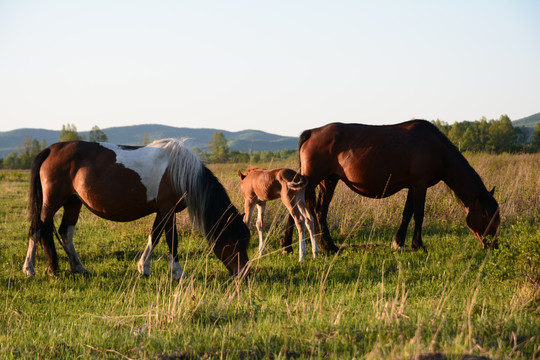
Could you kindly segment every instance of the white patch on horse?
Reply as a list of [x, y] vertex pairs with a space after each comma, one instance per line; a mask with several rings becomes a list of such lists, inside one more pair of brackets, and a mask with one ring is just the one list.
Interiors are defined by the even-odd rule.
[[116, 156], [116, 162], [131, 170], [135, 171], [139, 175], [142, 184], [146, 187], [147, 193], [147, 202], [155, 200], [157, 196], [161, 180], [169, 163], [168, 155], [163, 149], [156, 147], [143, 147], [131, 150], [126, 150], [117, 145], [106, 143], [100, 143], [101, 146], [115, 152]]

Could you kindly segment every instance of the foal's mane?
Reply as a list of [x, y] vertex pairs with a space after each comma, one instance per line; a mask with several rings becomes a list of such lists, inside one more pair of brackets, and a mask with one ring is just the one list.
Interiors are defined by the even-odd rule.
[[260, 170], [264, 170], [265, 169], [255, 166], [251, 166], [246, 169], [246, 175], [247, 175], [252, 172]]

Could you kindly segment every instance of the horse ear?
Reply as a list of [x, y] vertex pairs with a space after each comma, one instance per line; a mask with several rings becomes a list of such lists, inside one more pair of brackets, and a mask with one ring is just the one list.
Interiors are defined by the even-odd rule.
[[243, 175], [242, 172], [239, 170], [237, 170], [237, 173], [240, 179], [243, 180], [245, 177], [244, 173]]
[[492, 195], [493, 197], [495, 190], [495, 185], [490, 192], [489, 191], [490, 195]]

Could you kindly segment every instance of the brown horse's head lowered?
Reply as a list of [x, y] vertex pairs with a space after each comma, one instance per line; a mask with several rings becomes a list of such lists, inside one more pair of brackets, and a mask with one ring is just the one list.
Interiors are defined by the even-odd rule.
[[58, 261], [53, 239], [53, 217], [60, 208], [65, 208], [58, 233], [69, 260], [72, 272], [89, 273], [82, 265], [73, 244], [74, 229], [83, 204], [96, 215], [108, 220], [127, 222], [156, 212], [156, 218], [145, 249], [138, 264], [140, 275], [149, 275], [151, 255], [164, 231], [170, 253], [170, 271], [173, 278], [178, 278], [184, 273], [178, 261], [177, 247], [178, 239], [175, 213], [187, 208], [193, 222], [206, 236], [214, 252], [232, 274], [241, 273], [248, 262], [247, 249], [250, 235], [238, 212], [231, 202], [225, 190], [211, 171], [206, 168], [194, 154], [184, 147], [182, 140], [166, 139], [156, 141], [144, 147], [125, 146], [77, 141], [56, 143], [41, 152], [35, 159], [32, 166], [29, 201], [29, 215], [31, 223], [29, 231], [29, 244], [23, 271], [29, 275], [34, 275], [35, 254], [37, 243], [42, 240], [50, 271], [58, 270]]
[[[494, 192], [494, 188], [489, 192], [483, 192], [473, 201], [466, 208], [466, 222], [468, 227], [482, 244], [484, 248], [497, 246], [496, 238], [500, 221], [499, 206], [493, 196]], [[491, 243], [488, 243], [488, 238], [491, 238]]]

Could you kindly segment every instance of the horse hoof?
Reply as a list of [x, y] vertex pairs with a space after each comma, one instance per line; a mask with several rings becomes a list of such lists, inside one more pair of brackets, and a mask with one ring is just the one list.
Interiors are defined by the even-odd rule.
[[31, 277], [35, 276], [35, 271], [33, 269], [27, 268], [23, 268], [23, 272], [27, 277]]
[[395, 241], [392, 242], [392, 247], [394, 250], [398, 250], [398, 251], [403, 249], [403, 245], [400, 245]]

